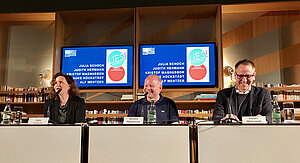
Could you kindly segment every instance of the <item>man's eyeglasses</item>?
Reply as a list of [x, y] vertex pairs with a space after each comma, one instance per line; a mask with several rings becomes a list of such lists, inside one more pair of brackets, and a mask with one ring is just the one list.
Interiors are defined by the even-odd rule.
[[249, 79], [254, 76], [254, 74], [250, 75], [238, 74], [236, 74], [237, 78], [240, 79], [244, 78], [244, 77], [248, 79]]

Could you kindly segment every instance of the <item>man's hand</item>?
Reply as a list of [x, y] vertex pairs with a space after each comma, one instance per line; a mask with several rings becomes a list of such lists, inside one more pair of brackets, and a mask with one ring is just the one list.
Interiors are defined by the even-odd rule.
[[[221, 119], [221, 121], [225, 121], [223, 120], [228, 119], [230, 118], [235, 120], [238, 122], [239, 122], [239, 120], [237, 116], [233, 114], [228, 114], [226, 116]], [[230, 115], [230, 117], [228, 116]]]

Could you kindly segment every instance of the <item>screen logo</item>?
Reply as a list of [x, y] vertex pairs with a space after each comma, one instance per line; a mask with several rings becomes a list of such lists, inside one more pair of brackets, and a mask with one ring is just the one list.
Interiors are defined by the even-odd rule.
[[109, 83], [127, 83], [127, 65], [128, 59], [127, 57], [128, 53], [127, 49], [108, 49], [106, 52], [107, 59], [106, 70], [106, 81], [107, 85]]
[[119, 51], [113, 51], [108, 57], [108, 63], [113, 67], [119, 67], [124, 63], [125, 59], [125, 54], [121, 54], [123, 53]]
[[72, 57], [76, 56], [77, 52], [77, 50], [65, 50], [65, 58]]
[[208, 47], [187, 47], [187, 82], [209, 82], [209, 53], [208, 55], [209, 50]]
[[200, 49], [193, 49], [188, 55], [189, 63], [190, 61], [192, 65], [198, 66], [202, 65], [205, 61], [206, 57], [206, 54], [204, 50]]
[[144, 48], [143, 47], [142, 52], [143, 55], [147, 55], [151, 54], [151, 55], [155, 54], [155, 48]]

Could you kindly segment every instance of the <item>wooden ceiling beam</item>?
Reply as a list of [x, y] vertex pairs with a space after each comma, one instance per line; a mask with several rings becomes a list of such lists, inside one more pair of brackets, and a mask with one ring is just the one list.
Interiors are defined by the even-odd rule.
[[243, 13], [258, 12], [281, 11], [292, 10], [299, 10], [300, 6], [300, 2], [295, 2], [297, 1], [291, 2], [291, 1], [289, 2], [273, 2], [265, 3], [267, 2], [261, 3], [244, 4], [226, 5], [222, 5], [222, 14]]
[[10, 22], [27, 21], [54, 21], [55, 19], [55, 13], [3, 13], [5, 14], [0, 14], [0, 22]]

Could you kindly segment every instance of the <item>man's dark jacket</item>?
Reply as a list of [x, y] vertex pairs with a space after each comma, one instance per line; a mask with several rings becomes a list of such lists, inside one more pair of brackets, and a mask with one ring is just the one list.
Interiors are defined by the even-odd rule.
[[[270, 91], [264, 88], [253, 86], [251, 86], [251, 89], [249, 93], [249, 100], [247, 112], [246, 114], [241, 116], [255, 116], [259, 114], [263, 116], [266, 116], [266, 120], [270, 123], [272, 122], [272, 107]], [[237, 102], [237, 94], [234, 86], [220, 91], [218, 92], [214, 111], [213, 116], [213, 118], [214, 122], [218, 123], [227, 113], [228, 115], [228, 100], [232, 109], [232, 114], [238, 115], [239, 111], [238, 109], [239, 109]]]

